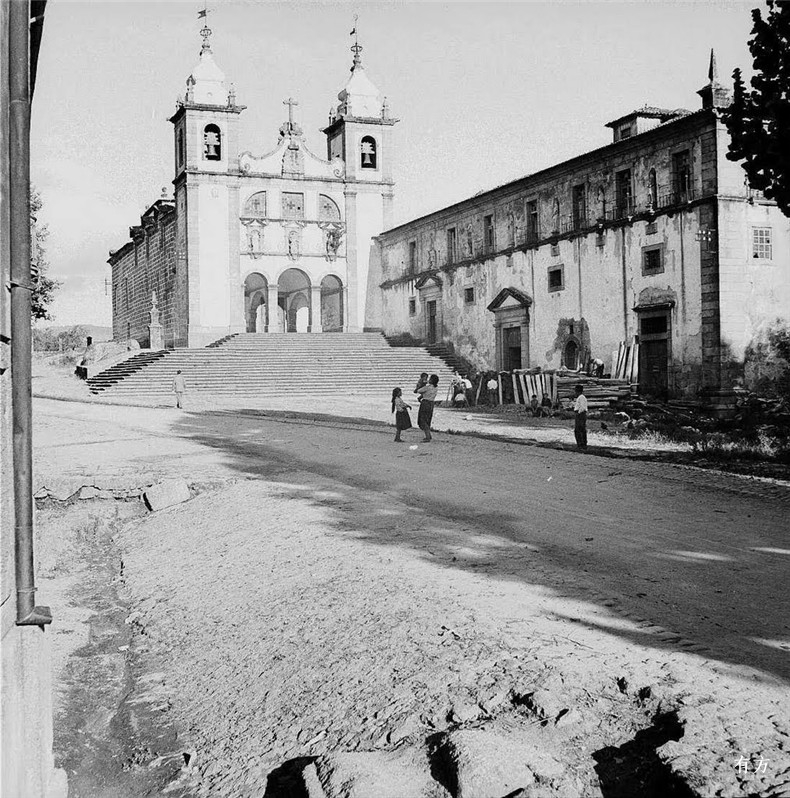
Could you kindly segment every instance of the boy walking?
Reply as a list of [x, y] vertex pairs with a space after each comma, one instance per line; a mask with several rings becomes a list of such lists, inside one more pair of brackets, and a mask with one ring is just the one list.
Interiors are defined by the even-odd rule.
[[585, 451], [587, 448], [587, 417], [588, 405], [586, 396], [584, 394], [584, 388], [583, 384], [577, 384], [575, 388], [576, 398], [574, 405], [575, 417], [575, 422], [574, 433], [577, 446], [580, 451]]
[[185, 380], [182, 374], [181, 370], [177, 370], [176, 376], [173, 381], [173, 385], [172, 389], [176, 396], [176, 407], [180, 409], [182, 408], [182, 403], [183, 395], [186, 391]]

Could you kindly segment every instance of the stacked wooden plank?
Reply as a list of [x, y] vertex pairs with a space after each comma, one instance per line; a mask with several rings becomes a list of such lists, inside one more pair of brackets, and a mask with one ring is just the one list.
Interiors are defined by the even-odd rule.
[[554, 405], [557, 400], [557, 375], [553, 372], [537, 372], [533, 370], [524, 370], [520, 369], [512, 371], [510, 376], [512, 381], [514, 398], [516, 404], [529, 404], [532, 396], [536, 394], [539, 405], [542, 401], [544, 396], [548, 395]]
[[630, 384], [628, 380], [608, 378], [596, 378], [581, 374], [577, 375], [571, 374], [558, 374], [557, 379], [557, 399], [565, 405], [568, 401], [576, 398], [575, 387], [578, 383], [584, 385], [584, 393], [588, 400], [588, 406], [592, 409], [606, 408], [616, 401], [628, 398], [631, 394]]
[[613, 352], [612, 357], [612, 378], [626, 381], [630, 384], [634, 384], [638, 383], [639, 373], [639, 344], [635, 337], [630, 344], [624, 341], [620, 343], [617, 352]]

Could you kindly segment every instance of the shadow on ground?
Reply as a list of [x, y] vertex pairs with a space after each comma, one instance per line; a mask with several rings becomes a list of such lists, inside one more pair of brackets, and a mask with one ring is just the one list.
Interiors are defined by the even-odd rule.
[[[289, 493], [328, 509], [329, 522], [340, 532], [376, 546], [403, 546], [447, 568], [467, 570], [497, 580], [519, 581], [605, 610], [586, 617], [567, 617], [571, 621], [655, 650], [694, 653], [726, 664], [758, 669], [769, 682], [790, 677], [787, 652], [788, 616], [783, 587], [790, 550], [782, 543], [790, 492], [780, 486], [748, 485], [721, 475], [695, 475], [665, 465], [626, 462], [447, 435], [419, 451], [390, 444], [391, 429], [354, 429], [267, 418], [254, 411], [212, 411], [185, 414], [173, 422], [173, 432], [225, 454], [226, 465], [243, 476], [295, 483]], [[403, 504], [403, 510], [382, 512], [360, 490], [385, 494]], [[748, 545], [756, 538], [762, 546]]]

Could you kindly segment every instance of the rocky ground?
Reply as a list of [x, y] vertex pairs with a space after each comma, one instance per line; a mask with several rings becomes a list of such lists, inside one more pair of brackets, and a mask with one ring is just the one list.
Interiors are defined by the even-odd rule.
[[[382, 434], [346, 433], [348, 445], [335, 443], [338, 432], [237, 416], [211, 436], [203, 418], [139, 409], [110, 418], [51, 402], [38, 417], [37, 473], [42, 601], [54, 605], [59, 717], [56, 744], [75, 796], [183, 795], [348, 798], [430, 796], [790, 796], [790, 705], [781, 656], [764, 658], [765, 667], [748, 667], [743, 658], [669, 622], [626, 602], [616, 586], [590, 582], [582, 592], [571, 586], [589, 579], [582, 570], [555, 580], [547, 534], [505, 535], [479, 494], [467, 499], [476, 509], [466, 523], [420, 496], [422, 482], [434, 495], [444, 473], [448, 496], [458, 490], [460, 456], [477, 460], [495, 443], [448, 438], [434, 450], [392, 450]], [[759, 483], [723, 483], [720, 495], [689, 474], [686, 488], [673, 498], [696, 520], [696, 537], [713, 559], [725, 557], [695, 505], [717, 495], [723, 509], [738, 495], [745, 515], [760, 505], [747, 497]], [[187, 476], [189, 500], [150, 512], [142, 502], [142, 491], [160, 479]], [[409, 490], [387, 490], [360, 475], [377, 469], [393, 487], [403, 468], [415, 478]], [[779, 608], [759, 631], [773, 647], [783, 646]], [[542, 512], [582, 518], [587, 501], [580, 496], [578, 510], [550, 502]], [[718, 618], [701, 583], [699, 625]], [[788, 502], [786, 489], [762, 487], [764, 501]], [[675, 555], [679, 603], [689, 570]], [[348, 467], [364, 439], [376, 451]], [[594, 482], [602, 472], [593, 457], [586, 468]], [[788, 548], [761, 542], [781, 561]], [[633, 575], [610, 570], [610, 580], [627, 582]], [[749, 523], [774, 528], [775, 514]], [[773, 584], [778, 571], [765, 565], [763, 578]], [[227, 435], [247, 448], [217, 445]], [[644, 463], [629, 478], [651, 478]], [[760, 616], [759, 606], [734, 622]], [[545, 487], [531, 502], [547, 502]]]

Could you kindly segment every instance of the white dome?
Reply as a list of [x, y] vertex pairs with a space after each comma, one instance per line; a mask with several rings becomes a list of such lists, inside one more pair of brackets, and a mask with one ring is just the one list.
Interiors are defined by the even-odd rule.
[[211, 50], [206, 49], [201, 52], [199, 62], [193, 70], [190, 76], [193, 84], [192, 97], [192, 102], [199, 104], [226, 105], [228, 98], [228, 92], [225, 83], [225, 75], [214, 60]]
[[361, 63], [354, 65], [351, 75], [345, 87], [337, 96], [341, 103], [338, 109], [338, 114], [357, 117], [382, 117], [382, 98], [379, 91], [366, 74]]

